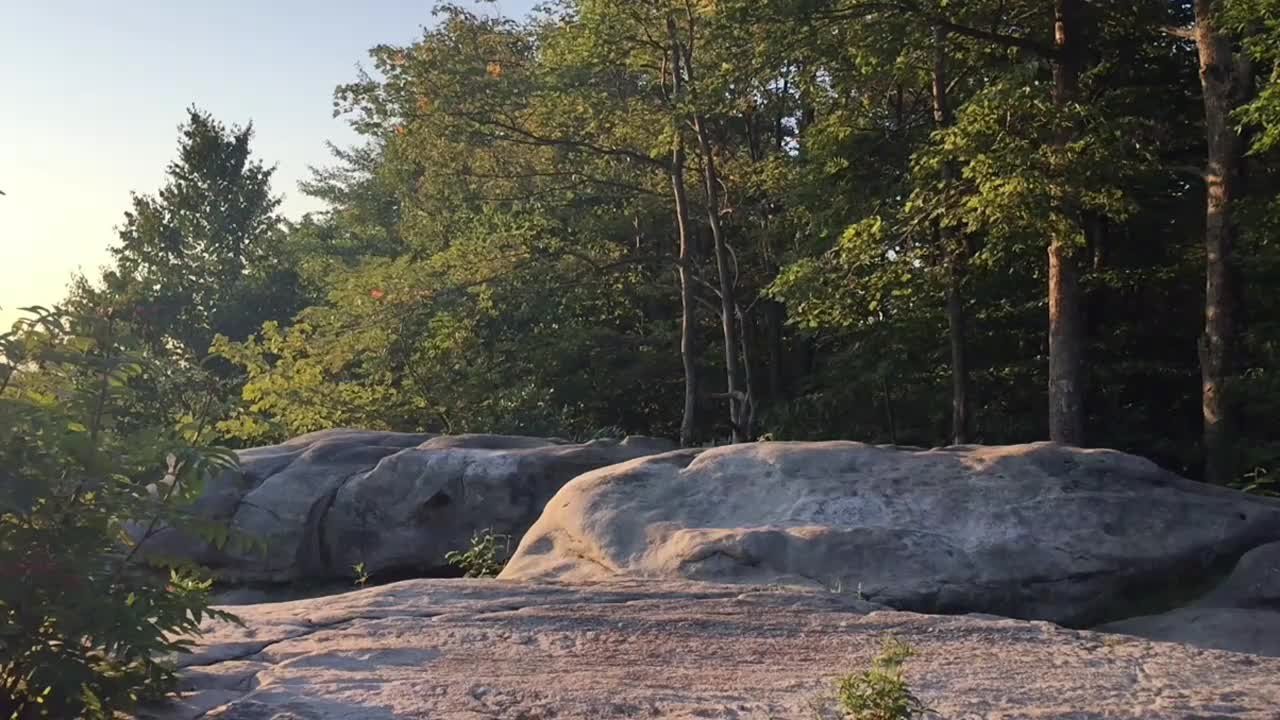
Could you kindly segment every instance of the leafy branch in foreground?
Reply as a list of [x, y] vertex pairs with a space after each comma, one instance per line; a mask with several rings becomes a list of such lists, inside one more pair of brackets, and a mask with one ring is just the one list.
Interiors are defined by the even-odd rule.
[[234, 621], [234, 616], [209, 607], [211, 583], [187, 567], [163, 567], [140, 548], [160, 530], [175, 527], [200, 534], [226, 537], [225, 533], [200, 527], [184, 509], [209, 475], [235, 466], [233, 452], [197, 447], [183, 436], [200, 440], [200, 430], [133, 427], [123, 415], [153, 372], [144, 356], [131, 352], [110, 312], [97, 317], [64, 315], [33, 307], [34, 316], [0, 336], [0, 718], [110, 718], [140, 702], [160, 698], [173, 688], [175, 673], [170, 657], [186, 650], [205, 618]]
[[837, 682], [837, 700], [844, 717], [850, 720], [912, 720], [932, 713], [911, 690], [904, 676], [903, 666], [908, 659], [914, 655], [914, 649], [894, 637], [884, 639], [881, 653], [874, 659], [870, 670], [844, 677]]

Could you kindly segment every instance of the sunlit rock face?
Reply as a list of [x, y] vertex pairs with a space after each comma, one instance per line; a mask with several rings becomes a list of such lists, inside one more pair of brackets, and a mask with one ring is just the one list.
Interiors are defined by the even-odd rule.
[[1002, 447], [966, 446], [928, 450], [873, 446], [849, 442], [795, 443], [767, 442], [665, 454], [596, 470], [571, 481], [553, 497], [500, 577], [512, 580], [602, 581], [627, 577], [805, 585], [847, 592], [900, 609], [934, 613], [982, 613], [1051, 621], [1078, 627], [1179, 607], [1212, 588], [1244, 552], [1280, 537], [1280, 503], [1186, 480], [1134, 455], [1044, 443]]
[[220, 719], [405, 720], [412, 718], [717, 718], [805, 720], [844, 718], [832, 700], [836, 677], [865, 670], [890, 635], [917, 651], [905, 667], [911, 690], [943, 719], [990, 718], [1178, 720], [1209, 717], [1274, 720], [1280, 701], [1280, 660], [1062, 628], [1048, 623], [975, 616], [932, 616], [885, 610], [849, 594], [811, 588], [637, 580], [577, 587], [484, 580], [412, 580], [327, 598], [234, 608], [246, 624], [211, 623], [192, 654], [180, 657], [183, 693], [176, 703], [146, 710], [141, 717], [168, 720]]
[[446, 552], [466, 549], [474, 533], [487, 529], [513, 537], [513, 545], [538, 516], [547, 500], [571, 478], [591, 470], [674, 447], [652, 437], [576, 444], [531, 437], [488, 435], [431, 436], [419, 434], [334, 430], [305, 435], [279, 445], [238, 452], [241, 468], [211, 479], [192, 509], [207, 523], [229, 527], [232, 540], [223, 546], [167, 529], [144, 543], [144, 551], [156, 556], [181, 557], [206, 565], [224, 580], [256, 582], [321, 581], [352, 577], [355, 564], [374, 576], [436, 573], [448, 570]]

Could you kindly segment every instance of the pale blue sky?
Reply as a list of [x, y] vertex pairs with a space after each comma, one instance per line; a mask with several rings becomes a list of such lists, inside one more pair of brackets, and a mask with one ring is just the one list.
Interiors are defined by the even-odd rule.
[[[165, 166], [175, 154], [178, 125], [193, 102], [228, 124], [255, 123], [257, 156], [278, 167], [274, 189], [285, 197], [283, 212], [293, 218], [318, 206], [295, 189], [309, 166], [328, 162], [324, 141], [349, 142], [354, 138], [342, 121], [332, 118], [332, 88], [352, 79], [368, 48], [380, 43], [408, 43], [432, 22], [433, 0], [207, 0], [203, 2], [140, 0], [0, 0], [0, 191], [0, 289], [0, 327], [9, 327], [19, 306], [54, 303], [62, 297], [69, 277], [77, 268], [96, 275], [129, 202], [129, 191], [154, 192], [162, 182]], [[487, 3], [485, 12], [523, 15], [534, 0], [500, 0]]]

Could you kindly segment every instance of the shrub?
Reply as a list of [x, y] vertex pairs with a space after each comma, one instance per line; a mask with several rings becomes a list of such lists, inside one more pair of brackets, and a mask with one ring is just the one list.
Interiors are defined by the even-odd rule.
[[201, 450], [182, 438], [200, 439], [200, 427], [169, 430], [132, 428], [123, 414], [134, 398], [133, 387], [149, 377], [147, 362], [124, 350], [111, 318], [70, 318], [35, 309], [38, 315], [0, 336], [0, 719], [111, 717], [143, 700], [159, 698], [172, 688], [175, 675], [170, 656], [185, 649], [204, 618], [235, 619], [209, 607], [210, 582], [179, 566], [159, 567], [137, 550], [161, 528], [176, 526], [222, 542], [226, 531], [200, 525], [181, 510], [208, 473], [225, 470], [236, 458], [227, 451]]
[[846, 718], [853, 720], [909, 720], [926, 715], [931, 712], [911, 691], [904, 677], [903, 665], [915, 653], [910, 647], [895, 638], [885, 638], [881, 653], [873, 660], [871, 669], [862, 673], [847, 676], [837, 681], [837, 701]]
[[446, 561], [465, 571], [465, 577], [493, 577], [499, 574], [510, 556], [510, 535], [494, 534], [490, 528], [473, 535], [470, 548], [467, 552], [453, 551], [446, 554]]

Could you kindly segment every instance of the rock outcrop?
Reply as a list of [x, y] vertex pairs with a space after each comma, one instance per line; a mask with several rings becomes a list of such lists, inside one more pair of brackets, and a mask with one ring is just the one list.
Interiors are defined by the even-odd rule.
[[1137, 457], [1113, 451], [1076, 449], [1047, 443], [1005, 447], [959, 447], [923, 450], [871, 446], [852, 442], [762, 443], [664, 454], [593, 471], [563, 487], [525, 537], [501, 577], [510, 580], [597, 581], [636, 578], [799, 584], [853, 593], [898, 609], [935, 613], [982, 613], [1055, 622], [1078, 627], [1180, 607], [1209, 590], [1245, 551], [1280, 537], [1280, 503], [1188, 481]]
[[518, 538], [537, 518], [547, 500], [566, 482], [584, 472], [674, 447], [651, 438], [569, 444], [537, 438], [489, 435], [432, 436], [415, 434], [334, 430], [301, 436], [280, 445], [240, 451], [241, 469], [211, 480], [192, 510], [205, 521], [230, 527], [233, 541], [223, 546], [171, 530], [163, 531], [146, 542], [145, 553], [190, 559], [211, 568], [224, 580], [259, 582], [318, 581], [352, 577], [352, 566], [361, 562], [368, 573], [390, 575], [441, 571], [447, 552], [466, 548], [473, 534], [486, 528]]
[[1199, 647], [1280, 657], [1280, 543], [1272, 543], [1255, 549], [1244, 555], [1226, 580], [1190, 606], [1159, 614], [1130, 618], [1100, 626], [1099, 630], [1133, 635], [1151, 639], [1189, 644]]
[[146, 712], [144, 717], [162, 720], [406, 720], [422, 718], [674, 718], [805, 719], [838, 717], [831, 699], [835, 677], [865, 670], [887, 636], [894, 636], [918, 651], [906, 666], [909, 685], [926, 704], [948, 720], [1034, 718], [1039, 720], [1233, 718], [1273, 720], [1280, 705], [1280, 660], [1059, 628], [1048, 623], [973, 616], [940, 617], [879, 610], [851, 594], [789, 588], [645, 581], [577, 588], [477, 580], [415, 580], [322, 599], [235, 608], [246, 625], [213, 624], [192, 655], [182, 657], [184, 694], [178, 703]]

